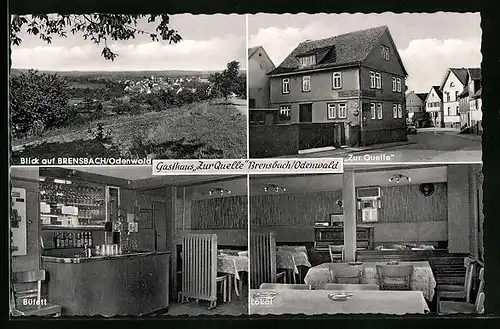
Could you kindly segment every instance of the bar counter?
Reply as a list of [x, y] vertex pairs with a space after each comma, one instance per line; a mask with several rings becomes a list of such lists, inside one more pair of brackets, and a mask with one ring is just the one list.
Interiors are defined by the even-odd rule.
[[137, 251], [111, 256], [69, 257], [42, 256], [42, 266], [48, 273], [47, 287], [48, 293], [48, 302], [61, 305], [63, 315], [89, 316], [100, 315], [104, 316], [125, 315], [141, 315], [169, 309], [169, 272], [170, 252], [141, 252]]

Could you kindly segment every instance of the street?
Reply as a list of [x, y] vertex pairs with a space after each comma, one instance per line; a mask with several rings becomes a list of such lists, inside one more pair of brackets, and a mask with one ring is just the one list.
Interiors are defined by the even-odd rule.
[[346, 148], [298, 155], [298, 157], [316, 158], [317, 157], [347, 157], [347, 154], [365, 155], [366, 154], [384, 154], [395, 153], [395, 162], [477, 162], [481, 161], [482, 154], [481, 147], [481, 137], [473, 135], [460, 135], [457, 130], [442, 128], [421, 128], [416, 135], [408, 135], [408, 143], [404, 145], [384, 147], [384, 143], [365, 148]]

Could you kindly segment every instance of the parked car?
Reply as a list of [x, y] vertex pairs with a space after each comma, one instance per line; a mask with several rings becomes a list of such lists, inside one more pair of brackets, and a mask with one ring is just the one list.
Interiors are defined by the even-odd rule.
[[409, 124], [407, 124], [407, 133], [410, 134], [417, 134], [417, 129], [415, 125], [416, 124], [411, 123]]

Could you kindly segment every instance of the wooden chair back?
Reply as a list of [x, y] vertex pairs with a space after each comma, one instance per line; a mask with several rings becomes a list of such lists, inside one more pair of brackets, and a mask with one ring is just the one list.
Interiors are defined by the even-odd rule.
[[379, 290], [379, 288], [377, 284], [342, 284], [328, 283], [324, 285], [324, 290], [331, 290], [350, 291], [371, 290]]
[[342, 261], [342, 263], [345, 259], [345, 255], [344, 246], [342, 245], [329, 245], [329, 251], [331, 262], [335, 262]]
[[306, 284], [290, 284], [270, 283], [263, 283], [260, 285], [260, 289], [264, 289], [271, 290], [273, 289], [278, 290], [310, 290], [310, 286]]
[[464, 286], [465, 291], [466, 301], [469, 302], [471, 301], [471, 295], [473, 283], [473, 276], [475, 265], [475, 261], [473, 258], [469, 257], [465, 257], [464, 260], [464, 266], [466, 269], [465, 279]]
[[257, 232], [251, 232], [250, 237], [250, 285], [252, 289], [258, 289], [262, 283], [276, 283], [277, 279], [276, 258], [276, 247], [275, 232], [269, 232], [265, 233]]
[[414, 269], [412, 265], [376, 265], [376, 270], [378, 275], [380, 290], [411, 290], [411, 281]]
[[477, 294], [479, 295], [480, 293], [484, 292], [484, 268], [481, 268], [479, 272], [478, 279], [479, 277], [479, 285]]
[[[41, 286], [43, 281], [45, 281], [46, 275], [45, 270], [31, 270], [33, 271], [16, 272], [12, 273], [13, 292], [13, 297], [14, 307], [17, 307], [18, 303], [16, 302], [20, 299], [31, 299], [36, 298], [37, 305], [40, 305], [41, 297]], [[29, 288], [25, 287], [31, 283], [37, 283], [34, 289], [32, 284]]]
[[364, 266], [362, 265], [337, 264], [336, 264], [335, 263], [331, 269], [331, 278], [334, 283], [341, 284], [361, 284], [363, 280], [364, 272]]

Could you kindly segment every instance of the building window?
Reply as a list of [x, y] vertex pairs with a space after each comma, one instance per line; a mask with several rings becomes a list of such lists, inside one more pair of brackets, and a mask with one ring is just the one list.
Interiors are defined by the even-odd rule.
[[401, 92], [402, 88], [401, 78], [397, 78], [397, 92]]
[[310, 76], [303, 76], [302, 81], [302, 90], [303, 92], [307, 92], [311, 90]]
[[314, 55], [312, 55], [310, 56], [301, 57], [300, 60], [300, 65], [303, 66], [308, 66], [316, 64], [316, 56]]
[[330, 119], [336, 119], [336, 105], [333, 103], [328, 103], [327, 106], [327, 118]]
[[398, 118], [398, 108], [397, 104], [393, 104], [393, 118], [396, 118], [394, 119]]
[[385, 46], [381, 46], [381, 58], [388, 61], [390, 59], [389, 54], [389, 47]]
[[398, 118], [403, 118], [403, 114], [402, 105], [400, 104], [398, 104]]
[[377, 71], [376, 76], [376, 87], [377, 89], [381, 89], [381, 73], [378, 73]]
[[397, 91], [397, 84], [396, 80], [397, 81], [395, 77], [393, 77], [392, 80], [392, 91], [395, 92]]
[[285, 106], [280, 106], [280, 110], [279, 115], [280, 121], [289, 121], [291, 118], [291, 110], [289, 105], [283, 105]]
[[338, 117], [341, 118], [346, 118], [347, 116], [347, 107], [345, 103], [341, 103], [340, 105], [339, 103], [339, 113]]
[[283, 94], [287, 94], [290, 93], [290, 89], [288, 88], [290, 88], [289, 84], [290, 86], [289, 79], [287, 78], [283, 79], [282, 80], [282, 92]]
[[370, 72], [370, 88], [376, 88], [376, 83], [375, 72], [371, 71]]
[[375, 103], [370, 103], [371, 119], [375, 120], [376, 118], [376, 110]]
[[450, 115], [450, 111], [451, 109], [449, 106], [447, 109], [447, 114], [445, 115]]
[[383, 115], [383, 105], [382, 103], [378, 103], [377, 106], [377, 119], [382, 119]]
[[459, 92], [457, 91], [455, 91], [455, 101], [459, 100], [459, 96], [458, 98]]
[[338, 89], [342, 88], [342, 77], [340, 72], [334, 72], [333, 74], [332, 81], [333, 85], [333, 89]]

